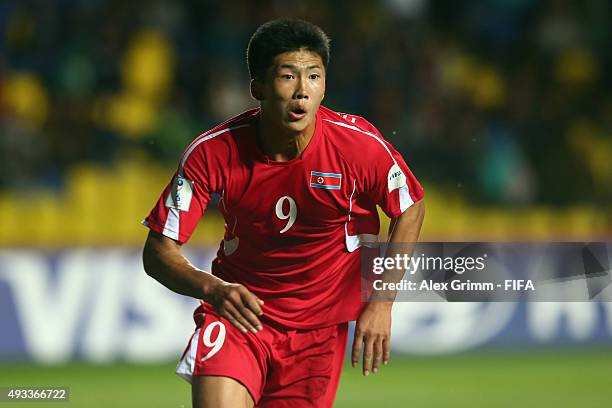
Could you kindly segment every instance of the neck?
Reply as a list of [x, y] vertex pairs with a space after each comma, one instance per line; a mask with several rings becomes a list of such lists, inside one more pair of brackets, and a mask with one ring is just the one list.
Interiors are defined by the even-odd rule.
[[261, 150], [273, 160], [278, 161], [289, 161], [299, 156], [306, 148], [312, 139], [315, 129], [315, 120], [302, 131], [290, 131], [281, 127], [277, 122], [270, 120], [261, 110], [257, 131], [257, 142]]

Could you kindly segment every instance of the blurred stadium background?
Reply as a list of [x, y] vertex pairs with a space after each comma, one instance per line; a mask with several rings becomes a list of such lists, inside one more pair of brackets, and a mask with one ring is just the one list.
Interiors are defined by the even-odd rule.
[[[426, 189], [428, 210], [422, 236], [423, 241], [609, 241], [612, 235], [612, 7], [608, 1], [568, 1], [498, 0], [449, 2], [421, 0], [347, 1], [107, 1], [0, 1], [0, 386], [70, 386], [72, 401], [65, 406], [189, 407], [188, 387], [171, 373], [192, 329], [193, 300], [173, 295], [143, 274], [139, 252], [147, 231], [139, 223], [153, 205], [189, 141], [217, 123], [255, 105], [249, 96], [244, 47], [258, 24], [278, 16], [300, 16], [318, 24], [331, 35], [333, 47], [325, 104], [333, 109], [367, 116], [402, 153]], [[462, 406], [603, 407], [612, 405], [612, 303], [398, 304], [394, 312], [394, 359], [386, 373], [364, 379], [351, 369], [344, 372], [337, 406]], [[222, 235], [223, 222], [213, 202], [187, 249], [193, 262], [207, 269]]]

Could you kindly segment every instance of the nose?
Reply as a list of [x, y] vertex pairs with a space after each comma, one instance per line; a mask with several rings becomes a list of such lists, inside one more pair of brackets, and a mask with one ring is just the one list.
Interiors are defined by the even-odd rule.
[[306, 89], [306, 81], [304, 77], [300, 76], [298, 80], [296, 82], [296, 87], [294, 95], [294, 99], [308, 99], [309, 97], [308, 93]]

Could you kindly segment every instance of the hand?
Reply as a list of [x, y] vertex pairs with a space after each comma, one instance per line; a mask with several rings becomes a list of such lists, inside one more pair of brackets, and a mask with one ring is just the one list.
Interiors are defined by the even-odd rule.
[[389, 362], [390, 350], [391, 312], [392, 302], [374, 302], [368, 304], [362, 312], [356, 323], [352, 351], [352, 366], [356, 368], [363, 343], [363, 375], [368, 376], [371, 367], [373, 373], [377, 373], [381, 359], [385, 365]]
[[225, 282], [221, 281], [214, 286], [206, 300], [210, 303], [217, 314], [224, 317], [234, 326], [244, 333], [248, 330], [255, 333], [263, 329], [258, 317], [263, 314], [261, 307], [264, 303], [245, 287], [239, 284]]

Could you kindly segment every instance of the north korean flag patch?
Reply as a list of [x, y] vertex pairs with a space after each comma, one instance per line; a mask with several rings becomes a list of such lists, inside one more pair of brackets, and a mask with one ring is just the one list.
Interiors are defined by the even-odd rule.
[[318, 188], [335, 190], [339, 190], [341, 186], [342, 178], [342, 174], [338, 173], [331, 173], [323, 172], [311, 171], [310, 178], [310, 187], [314, 188]]

